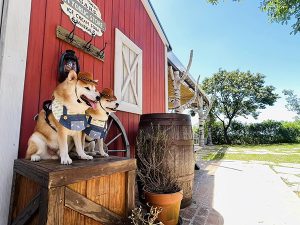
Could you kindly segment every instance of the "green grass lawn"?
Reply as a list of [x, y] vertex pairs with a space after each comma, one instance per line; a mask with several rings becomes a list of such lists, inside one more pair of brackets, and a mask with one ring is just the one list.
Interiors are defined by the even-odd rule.
[[255, 145], [247, 146], [249, 145], [229, 146], [216, 146], [206, 155], [202, 158], [207, 161], [212, 160], [219, 160], [223, 159], [230, 160], [256, 161], [263, 161], [275, 163], [300, 163], [300, 144], [276, 144], [272, 145]]

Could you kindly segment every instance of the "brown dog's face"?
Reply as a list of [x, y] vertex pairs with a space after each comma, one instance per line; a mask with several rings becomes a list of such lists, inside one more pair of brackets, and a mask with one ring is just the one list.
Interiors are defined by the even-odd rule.
[[119, 103], [117, 103], [117, 100], [115, 101], [105, 97], [106, 96], [102, 96], [100, 100], [100, 103], [102, 107], [103, 107], [105, 111], [109, 113], [116, 112], [119, 105]]
[[95, 85], [91, 83], [87, 83], [80, 80], [77, 80], [77, 75], [74, 71], [70, 71], [69, 75], [68, 76], [68, 82], [73, 84], [75, 91], [76, 96], [81, 102], [85, 103], [87, 107], [91, 107], [94, 109], [96, 109], [97, 105], [98, 100], [99, 102], [100, 97], [99, 93], [96, 89], [96, 87]]

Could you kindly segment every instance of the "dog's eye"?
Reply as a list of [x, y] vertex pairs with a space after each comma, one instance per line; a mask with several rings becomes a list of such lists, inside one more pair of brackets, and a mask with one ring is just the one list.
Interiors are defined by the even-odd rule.
[[111, 100], [106, 100], [107, 102], [111, 102]]
[[88, 87], [86, 87], [84, 88], [90, 91], [90, 88]]

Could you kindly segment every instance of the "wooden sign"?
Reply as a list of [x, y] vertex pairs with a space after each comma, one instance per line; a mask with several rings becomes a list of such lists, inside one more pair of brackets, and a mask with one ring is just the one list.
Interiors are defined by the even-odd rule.
[[85, 32], [86, 32], [92, 36], [102, 36], [102, 35], [105, 30], [106, 26], [102, 19], [101, 18], [101, 14], [99, 9], [96, 4], [93, 3], [92, 0], [62, 0], [61, 3], [61, 7], [64, 12], [68, 15], [74, 25], [76, 22], [76, 26], [77, 26]]

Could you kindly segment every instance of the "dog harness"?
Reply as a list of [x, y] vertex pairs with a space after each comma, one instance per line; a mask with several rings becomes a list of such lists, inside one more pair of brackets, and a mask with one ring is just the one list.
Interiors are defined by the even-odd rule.
[[60, 124], [67, 128], [71, 130], [77, 131], [81, 131], [85, 129], [86, 128], [88, 124], [87, 117], [84, 112], [81, 114], [72, 113], [71, 111], [68, 111], [67, 107], [60, 102], [56, 99], [54, 99], [51, 106], [52, 108], [52, 112], [56, 120], [59, 121]]
[[106, 121], [98, 120], [94, 119], [90, 116], [88, 119], [88, 124], [86, 128], [82, 131], [86, 134], [91, 138], [94, 140], [103, 138], [106, 136], [107, 132], [107, 125]]

